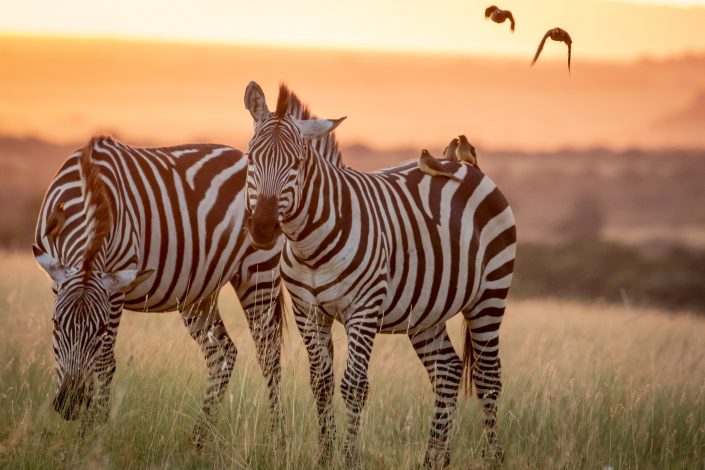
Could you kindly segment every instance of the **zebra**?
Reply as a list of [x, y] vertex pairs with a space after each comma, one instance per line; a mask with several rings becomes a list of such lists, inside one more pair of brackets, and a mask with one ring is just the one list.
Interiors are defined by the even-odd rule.
[[273, 427], [280, 426], [280, 357], [283, 316], [280, 289], [279, 261], [283, 240], [277, 240], [267, 252], [253, 248], [244, 228], [247, 215], [244, 199], [247, 164], [240, 151], [224, 145], [198, 144], [159, 148], [134, 148], [109, 137], [93, 138], [86, 147], [73, 153], [63, 164], [47, 190], [39, 214], [33, 251], [38, 263], [50, 277], [55, 298], [53, 313], [53, 344], [57, 393], [52, 405], [64, 419], [103, 423], [107, 418], [111, 383], [116, 369], [114, 346], [123, 308], [136, 311], [162, 312], [178, 310], [188, 331], [204, 354], [209, 374], [202, 410], [191, 435], [192, 443], [200, 448], [213, 421], [214, 409], [224, 398], [238, 352], [224, 325], [216, 301], [221, 287], [229, 281], [239, 298], [255, 343], [257, 359], [267, 382]]
[[[267, 249], [282, 230], [286, 238], [280, 266], [283, 282], [291, 297], [295, 321], [308, 353], [311, 385], [319, 418], [320, 464], [326, 464], [331, 458], [335, 429], [331, 402], [334, 388], [331, 327], [336, 319], [344, 325], [347, 335], [347, 361], [340, 388], [347, 410], [347, 432], [344, 449], [346, 462], [354, 467], [360, 464], [358, 436], [361, 416], [368, 394], [368, 364], [376, 333], [407, 334], [431, 381], [435, 396], [435, 409], [423, 466], [429, 469], [449, 464], [448, 434], [451, 429], [459, 386], [474, 384], [484, 412], [485, 455], [496, 462], [503, 457], [496, 435], [497, 401], [502, 388], [499, 352], [499, 330], [512, 277], [516, 250], [516, 227], [511, 207], [494, 183], [477, 168], [457, 162], [443, 163], [461, 182], [424, 175], [413, 162], [375, 173], [364, 173], [329, 163], [309, 142], [329, 134], [344, 120], [297, 119], [285, 114], [290, 91], [281, 84], [276, 109], [269, 113], [261, 88], [252, 81], [245, 91], [245, 104], [256, 125], [247, 149], [248, 163], [247, 187], [248, 203], [254, 209], [248, 230], [255, 246]], [[463, 313], [465, 350], [461, 358], [455, 353], [445, 322], [459, 312]]]

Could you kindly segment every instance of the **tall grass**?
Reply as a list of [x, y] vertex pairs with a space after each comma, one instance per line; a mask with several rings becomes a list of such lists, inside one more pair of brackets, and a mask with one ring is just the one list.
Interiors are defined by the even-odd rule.
[[[23, 468], [193, 468], [212, 467], [297, 469], [315, 467], [317, 452], [317, 420], [308, 383], [307, 362], [299, 336], [292, 327], [285, 342], [282, 392], [286, 424], [286, 447], [281, 449], [270, 440], [267, 389], [254, 356], [254, 347], [235, 297], [227, 288], [221, 296], [222, 315], [239, 351], [233, 377], [210, 440], [202, 452], [195, 452], [189, 445], [190, 430], [200, 410], [207, 372], [199, 350], [185, 331], [177, 314], [124, 313], [116, 349], [118, 369], [114, 380], [110, 418], [105, 427], [84, 431], [79, 423], [63, 421], [51, 408], [54, 391], [50, 317], [52, 301], [48, 282], [29, 257], [1, 252], [3, 272], [0, 278], [0, 464]], [[501, 352], [505, 389], [500, 405], [499, 435], [505, 445], [505, 468], [704, 468], [705, 452], [705, 320], [690, 315], [543, 300], [511, 302], [501, 332]], [[405, 337], [378, 336], [370, 368], [371, 390], [362, 430], [364, 465], [368, 468], [416, 468], [423, 459], [434, 398], [426, 374]], [[481, 413], [476, 398], [461, 397], [452, 438], [452, 468], [481, 468]], [[342, 328], [335, 326], [336, 377], [341, 377], [345, 358], [345, 340]], [[344, 430], [344, 405], [336, 393], [335, 404], [339, 432]], [[455, 318], [449, 326], [454, 340], [460, 338], [460, 322]]]

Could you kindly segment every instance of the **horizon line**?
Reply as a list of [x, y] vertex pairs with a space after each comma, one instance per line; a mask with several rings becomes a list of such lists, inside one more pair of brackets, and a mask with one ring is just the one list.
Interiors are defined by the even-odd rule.
[[[308, 43], [286, 44], [275, 42], [253, 42], [230, 40], [220, 40], [204, 38], [186, 38], [116, 34], [71, 33], [0, 30], [0, 39], [31, 40], [57, 40], [95, 42], [138, 43], [158, 45], [187, 46], [202, 46], [232, 48], [278, 50], [331, 53], [370, 53], [376, 55], [427, 56], [454, 58], [478, 58], [502, 61], [517, 61], [525, 59], [525, 54], [510, 52], [487, 52], [469, 51], [465, 53], [455, 50], [442, 50], [361, 46], [348, 46], [342, 45], [326, 46]], [[627, 64], [636, 64], [644, 62], [666, 62], [691, 58], [705, 58], [705, 50], [684, 50], [670, 54], [633, 54], [621, 56], [609, 56], [590, 54], [583, 55], [581, 61], [592, 63]]]

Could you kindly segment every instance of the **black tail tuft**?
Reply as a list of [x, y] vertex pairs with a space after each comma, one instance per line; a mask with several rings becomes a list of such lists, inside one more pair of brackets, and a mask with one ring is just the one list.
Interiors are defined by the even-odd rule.
[[474, 366], [474, 353], [472, 345], [471, 334], [470, 328], [467, 320], [465, 320], [462, 329], [462, 334], [464, 338], [464, 343], [462, 357], [462, 366], [463, 370], [461, 382], [462, 391], [467, 395], [472, 395], [472, 374]]

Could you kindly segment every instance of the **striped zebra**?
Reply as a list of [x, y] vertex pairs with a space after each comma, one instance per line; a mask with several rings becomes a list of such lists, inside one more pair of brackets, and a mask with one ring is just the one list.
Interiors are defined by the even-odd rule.
[[[334, 387], [331, 326], [336, 319], [344, 325], [347, 335], [347, 362], [340, 389], [347, 408], [346, 462], [352, 466], [360, 464], [358, 438], [361, 414], [368, 394], [368, 364], [376, 333], [406, 334], [427, 371], [435, 393], [435, 409], [424, 466], [431, 469], [449, 464], [448, 439], [460, 384], [474, 385], [484, 411], [485, 455], [496, 460], [502, 458], [495, 431], [497, 402], [501, 387], [498, 333], [513, 272], [516, 243], [515, 221], [510, 206], [493, 182], [476, 168], [456, 162], [444, 163], [462, 182], [424, 175], [414, 162], [376, 173], [363, 173], [330, 163], [308, 142], [330, 133], [342, 120], [297, 119], [286, 114], [289, 90], [281, 85], [276, 110], [269, 113], [262, 90], [252, 81], [245, 92], [245, 103], [256, 125], [248, 147], [247, 203], [254, 208], [249, 231], [256, 247], [268, 248], [282, 230], [287, 240], [282, 256], [281, 274], [292, 301], [296, 322], [309, 356], [310, 378], [319, 417], [320, 462], [324, 464], [331, 458], [335, 429], [331, 403]], [[465, 320], [465, 352], [461, 360], [455, 352], [446, 329], [446, 321], [461, 311]]]
[[64, 419], [106, 420], [111, 382], [115, 371], [114, 344], [123, 309], [154, 312], [179, 311], [188, 332], [204, 353], [209, 375], [202, 412], [193, 431], [192, 442], [200, 447], [213, 418], [214, 409], [225, 394], [238, 352], [224, 325], [217, 306], [218, 291], [229, 281], [242, 304], [255, 343], [257, 358], [266, 378], [275, 427], [281, 420], [279, 400], [281, 323], [279, 258], [284, 239], [276, 241], [268, 251], [254, 250], [244, 229], [246, 214], [244, 193], [247, 163], [240, 151], [223, 145], [187, 145], [164, 148], [136, 148], [107, 137], [98, 137], [68, 158], [50, 185], [40, 211], [33, 250], [39, 265], [51, 276], [55, 296], [53, 343], [58, 391], [53, 405]]

